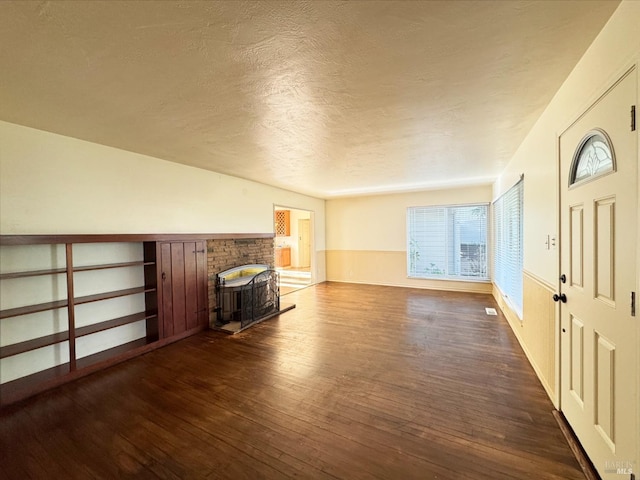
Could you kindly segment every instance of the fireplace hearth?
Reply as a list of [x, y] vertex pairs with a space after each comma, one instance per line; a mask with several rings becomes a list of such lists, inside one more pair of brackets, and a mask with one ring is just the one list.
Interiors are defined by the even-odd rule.
[[264, 264], [248, 264], [239, 266], [217, 273], [215, 279], [217, 302], [215, 327], [225, 331], [236, 333], [256, 323], [271, 317], [280, 313], [279, 277], [277, 272]]

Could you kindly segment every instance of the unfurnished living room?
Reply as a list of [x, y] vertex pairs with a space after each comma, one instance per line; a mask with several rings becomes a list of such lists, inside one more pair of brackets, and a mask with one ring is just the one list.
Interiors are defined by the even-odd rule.
[[6, 0], [0, 3], [0, 479], [98, 478], [245, 479], [636, 479], [640, 465], [640, 325], [636, 295], [640, 286], [639, 143], [636, 108], [640, 86], [640, 2], [635, 0], [266, 1]]

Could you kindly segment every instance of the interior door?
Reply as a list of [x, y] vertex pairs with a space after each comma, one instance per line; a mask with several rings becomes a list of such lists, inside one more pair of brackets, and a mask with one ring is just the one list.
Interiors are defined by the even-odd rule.
[[[637, 289], [637, 275], [636, 243], [638, 215], [637, 206], [637, 146], [638, 132], [631, 132], [629, 117], [630, 107], [635, 104], [637, 83], [635, 68], [621, 79], [570, 127], [560, 137], [561, 179], [560, 191], [561, 219], [561, 266], [562, 294], [566, 295], [566, 303], [560, 303], [561, 321], [561, 409], [597, 470], [603, 479], [631, 478], [631, 472], [638, 467], [639, 424], [638, 413], [638, 319], [632, 316], [631, 296]], [[613, 152], [609, 169], [602, 140], [609, 144]]]
[[299, 222], [298, 227], [299, 245], [298, 249], [299, 253], [299, 266], [305, 268], [310, 266], [310, 245], [311, 241], [310, 230], [310, 219], [300, 219]]

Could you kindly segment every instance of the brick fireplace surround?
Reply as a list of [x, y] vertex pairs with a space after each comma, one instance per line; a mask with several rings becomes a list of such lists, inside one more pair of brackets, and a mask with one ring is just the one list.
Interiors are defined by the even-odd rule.
[[242, 239], [221, 239], [207, 240], [207, 265], [208, 287], [209, 315], [209, 323], [212, 327], [216, 320], [216, 316], [217, 298], [215, 288], [215, 275], [220, 272], [230, 268], [246, 264], [268, 264], [270, 268], [274, 268], [274, 238], [244, 238]]

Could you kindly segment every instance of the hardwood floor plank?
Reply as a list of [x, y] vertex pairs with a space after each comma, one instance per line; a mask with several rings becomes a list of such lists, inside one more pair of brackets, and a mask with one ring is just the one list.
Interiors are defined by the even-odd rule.
[[327, 283], [290, 293], [287, 297], [297, 308], [234, 336], [212, 331], [205, 332], [63, 386], [0, 412], [0, 478], [109, 478], [308, 479], [549, 479], [578, 480], [584, 477], [551, 412], [553, 407], [502, 315], [486, 316], [484, 307], [497, 307], [491, 296], [376, 286]]

